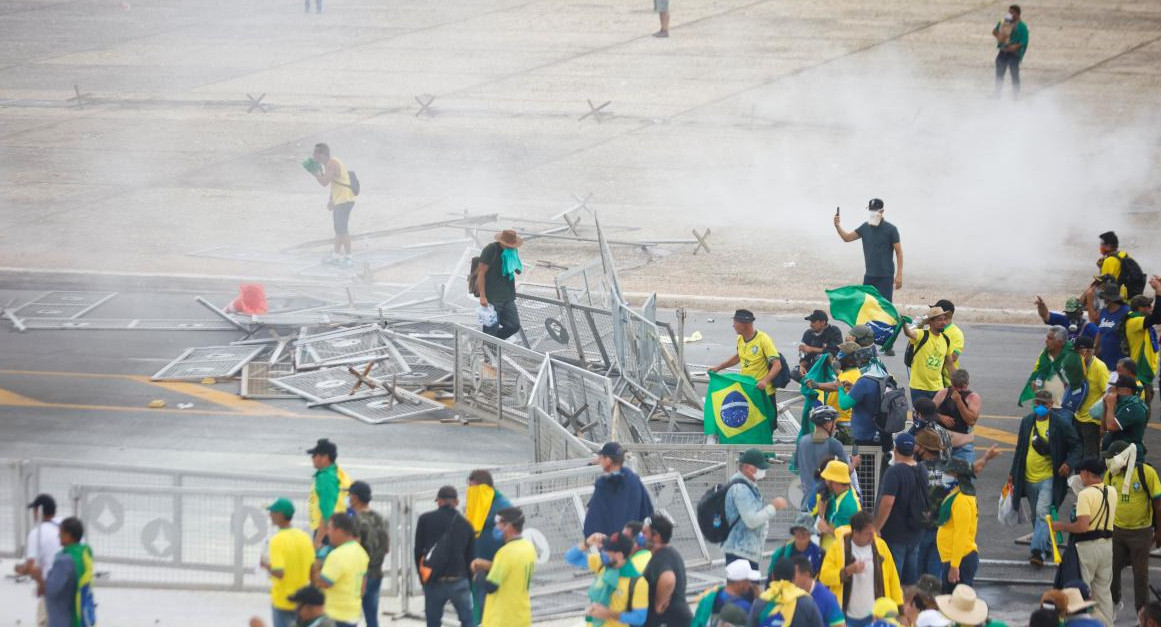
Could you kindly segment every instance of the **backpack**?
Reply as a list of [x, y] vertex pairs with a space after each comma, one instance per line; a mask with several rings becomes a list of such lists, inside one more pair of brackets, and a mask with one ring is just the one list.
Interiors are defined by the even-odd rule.
[[353, 170], [348, 170], [348, 175], [350, 183], [349, 187], [354, 195], [359, 196], [361, 189], [361, 185], [359, 179], [356, 174]]
[[478, 278], [479, 274], [480, 256], [475, 256], [471, 258], [470, 269], [467, 278], [468, 288], [468, 292], [475, 297], [479, 297]]
[[1139, 264], [1131, 257], [1127, 253], [1121, 252], [1113, 253], [1121, 262], [1121, 269], [1118, 280], [1118, 284], [1125, 287], [1129, 299], [1143, 293], [1147, 280], [1145, 275]]
[[739, 521], [740, 517], [727, 525], [726, 520], [726, 499], [730, 488], [737, 484], [745, 484], [759, 497], [758, 491], [742, 479], [735, 479], [725, 484], [717, 484], [706, 491], [699, 500], [696, 507], [697, 523], [706, 541], [718, 544], [725, 542], [733, 528]]
[[[909, 369], [912, 365], [915, 353], [923, 347], [931, 336], [931, 332], [927, 330], [917, 344], [908, 343], [904, 356], [904, 363]], [[949, 351], [950, 349], [950, 338], [944, 333], [940, 333], [945, 342]]]
[[782, 367], [779, 372], [772, 380], [771, 383], [774, 389], [781, 389], [790, 383], [790, 368], [784, 356], [780, 352], [778, 358]]
[[904, 431], [909, 410], [906, 390], [899, 388], [893, 377], [889, 376], [877, 379], [879, 387], [880, 399], [879, 409], [874, 416], [874, 424], [881, 431], [892, 434]]

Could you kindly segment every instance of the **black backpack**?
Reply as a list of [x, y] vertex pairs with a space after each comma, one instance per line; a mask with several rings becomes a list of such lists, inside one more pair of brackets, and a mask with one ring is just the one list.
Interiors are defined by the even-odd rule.
[[1113, 254], [1121, 260], [1121, 270], [1118, 280], [1118, 284], [1125, 287], [1128, 299], [1143, 293], [1147, 280], [1146, 276], [1138, 263], [1130, 256], [1127, 253], [1119, 252]]
[[478, 280], [480, 257], [476, 256], [471, 259], [469, 272], [467, 278], [468, 288], [468, 292], [475, 297], [479, 297]]
[[[916, 352], [923, 347], [931, 336], [930, 330], [924, 332], [922, 337], [917, 344], [908, 343], [904, 356], [904, 363], [906, 367], [910, 368], [912, 364]], [[944, 340], [950, 352], [950, 339], [945, 333], [941, 333], [941, 336]]]
[[889, 376], [881, 378], [875, 378], [879, 385], [880, 401], [879, 408], [874, 417], [874, 424], [881, 431], [892, 434], [899, 433], [905, 429], [909, 409], [907, 391], [898, 387], [894, 378]]
[[354, 195], [359, 196], [361, 189], [361, 185], [359, 179], [356, 174], [353, 170], [348, 170], [348, 175], [350, 183], [349, 187]]
[[739, 522], [740, 517], [731, 523], [726, 523], [726, 499], [730, 488], [737, 484], [744, 484], [758, 496], [758, 491], [742, 479], [735, 479], [725, 484], [717, 484], [706, 491], [699, 500], [696, 507], [697, 523], [706, 541], [718, 544], [725, 542], [733, 528]]
[[774, 389], [781, 389], [790, 383], [790, 368], [784, 356], [780, 353], [778, 357], [781, 365], [781, 368], [778, 374], [770, 381]]

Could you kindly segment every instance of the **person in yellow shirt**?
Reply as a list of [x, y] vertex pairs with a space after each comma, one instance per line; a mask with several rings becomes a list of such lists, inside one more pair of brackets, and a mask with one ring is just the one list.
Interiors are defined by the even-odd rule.
[[949, 595], [959, 583], [972, 586], [979, 564], [979, 556], [976, 541], [978, 518], [978, 510], [975, 487], [972, 482], [975, 476], [972, 464], [964, 460], [954, 458], [943, 468], [942, 485], [950, 490], [941, 503], [938, 518], [937, 545], [942, 565], [942, 591]]
[[1113, 552], [1113, 570], [1110, 588], [1114, 605], [1121, 601], [1121, 572], [1127, 566], [1131, 566], [1132, 572], [1135, 606], [1138, 611], [1152, 599], [1148, 589], [1150, 552], [1155, 544], [1161, 544], [1161, 527], [1153, 528], [1154, 517], [1161, 516], [1161, 480], [1153, 467], [1141, 461], [1134, 445], [1130, 451], [1130, 442], [1121, 440], [1112, 443], [1103, 455], [1107, 465], [1104, 482], [1117, 493], [1119, 501], [1116, 508], [1112, 540]]
[[[944, 332], [949, 321], [943, 308], [932, 307], [924, 318], [915, 325], [903, 325], [903, 331], [910, 341], [908, 352], [911, 356], [909, 388], [910, 387], [912, 403], [920, 398], [932, 399], [938, 391], [944, 388], [943, 378], [945, 373], [949, 375], [956, 369], [955, 362], [951, 355], [951, 340]], [[926, 325], [927, 329], [919, 328]]]
[[[649, 584], [629, 559], [634, 550], [635, 544], [632, 538], [616, 533], [602, 540], [604, 554], [593, 561], [591, 552], [587, 557], [587, 566], [595, 575], [595, 579], [588, 592], [590, 602], [585, 615], [601, 621], [604, 627], [641, 627], [646, 622], [649, 606]], [[585, 564], [586, 558], [581, 547], [572, 547], [564, 558], [572, 565]], [[593, 537], [581, 545], [588, 548]]]
[[754, 378], [757, 382], [757, 387], [764, 390], [768, 393], [773, 404], [777, 406], [775, 390], [771, 382], [780, 374], [782, 367], [782, 359], [771, 337], [766, 333], [756, 329], [754, 323], [756, 319], [751, 310], [737, 309], [733, 317], [733, 329], [738, 334], [736, 354], [708, 371], [717, 372], [741, 364], [741, 374]]
[[327, 540], [327, 522], [334, 513], [345, 511], [348, 491], [352, 482], [351, 478], [337, 465], [337, 445], [325, 438], [320, 438], [315, 446], [307, 451], [312, 460], [312, 464], [316, 470], [311, 490], [308, 497], [309, 522], [316, 550], [327, 544], [334, 545]]
[[621, 534], [634, 539], [634, 551], [629, 559], [640, 573], [644, 573], [646, 568], [652, 557], [652, 553], [647, 547], [647, 540], [643, 532], [644, 526], [644, 521], [631, 520], [624, 525]]
[[[838, 414], [837, 423], [845, 430], [849, 429], [852, 408], [843, 409], [840, 405], [838, 391], [840, 387], [849, 391], [862, 375], [859, 365], [859, 360], [856, 354], [861, 348], [856, 342], [844, 342], [839, 347], [839, 351], [836, 356], [839, 366], [839, 373], [835, 381], [820, 383], [812, 382], [807, 386], [825, 392], [824, 403], [834, 408]], [[839, 438], [841, 442], [845, 438]]]
[[264, 556], [259, 563], [271, 576], [272, 627], [292, 627], [296, 616], [296, 604], [289, 599], [294, 593], [310, 583], [310, 571], [315, 559], [315, 552], [312, 540], [305, 531], [290, 526], [295, 512], [295, 506], [286, 498], [279, 498], [267, 508], [272, 524], [279, 529], [269, 541], [268, 557]]
[[1074, 342], [1074, 346], [1080, 357], [1088, 389], [1084, 400], [1075, 413], [1074, 426], [1081, 441], [1085, 458], [1100, 455], [1101, 421], [1090, 414], [1091, 409], [1102, 401], [1109, 384], [1110, 373], [1103, 361], [1095, 357], [1093, 337], [1079, 335]]
[[[949, 299], [939, 299], [932, 307], [940, 308], [946, 312], [947, 324], [943, 331], [949, 339], [949, 357], [954, 363], [957, 368], [961, 367], [960, 360], [965, 348], [965, 340], [963, 332], [954, 322], [955, 305]], [[950, 386], [950, 376], [948, 372], [943, 373], [943, 388]]]
[[334, 548], [329, 552], [316, 578], [315, 585], [324, 590], [326, 600], [324, 608], [327, 617], [335, 621], [337, 627], [355, 627], [362, 616], [362, 600], [369, 561], [369, 556], [358, 541], [356, 523], [352, 517], [344, 513], [331, 515], [328, 534]]
[[333, 253], [325, 262], [349, 267], [354, 265], [351, 256], [351, 240], [349, 232], [349, 219], [357, 198], [349, 170], [337, 157], [332, 157], [328, 144], [318, 143], [315, 147], [312, 157], [322, 168], [312, 173], [321, 186], [331, 188], [327, 208], [331, 212], [335, 236]]
[[1080, 565], [1081, 579], [1088, 584], [1098, 615], [1107, 626], [1114, 623], [1115, 611], [1111, 593], [1111, 584], [1113, 564], [1112, 541], [1113, 529], [1119, 497], [1114, 489], [1104, 483], [1104, 476], [1107, 469], [1104, 460], [1098, 457], [1088, 457], [1077, 464], [1076, 470], [1081, 482], [1085, 486], [1076, 496], [1075, 521], [1052, 521], [1050, 530], [1070, 533]]
[[1161, 323], [1161, 277], [1151, 276], [1148, 283], [1154, 290], [1154, 299], [1141, 295], [1134, 296], [1130, 301], [1130, 312], [1124, 323], [1124, 334], [1127, 341], [1129, 352], [1128, 356], [1136, 363], [1138, 372], [1137, 376], [1144, 388], [1146, 404], [1150, 404], [1154, 394], [1153, 385], [1158, 369], [1159, 348], [1158, 337], [1155, 325]]
[[877, 536], [872, 515], [868, 512], [860, 511], [851, 517], [850, 525], [836, 529], [836, 540], [824, 557], [817, 580], [829, 588], [839, 601], [848, 623], [864, 624], [870, 621], [876, 600], [886, 596], [899, 605], [903, 604], [903, 595], [897, 568], [886, 542]]
[[500, 535], [504, 544], [496, 552], [491, 560], [477, 558], [470, 564], [473, 572], [486, 572], [485, 586], [487, 593], [483, 611], [481, 627], [530, 627], [532, 623], [529, 589], [537, 558], [536, 550], [532, 543], [521, 536], [525, 519], [521, 509], [514, 507], [509, 507], [498, 511], [492, 533]]

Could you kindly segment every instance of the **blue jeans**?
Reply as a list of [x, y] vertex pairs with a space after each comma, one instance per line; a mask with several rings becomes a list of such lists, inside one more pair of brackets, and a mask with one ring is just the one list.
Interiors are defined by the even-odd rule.
[[923, 535], [920, 541], [918, 555], [918, 562], [919, 575], [928, 574], [939, 577], [942, 571], [942, 563], [939, 555], [936, 541], [937, 529], [924, 529]]
[[1053, 477], [1036, 483], [1026, 483], [1024, 491], [1030, 506], [1034, 513], [1034, 524], [1030, 550], [1039, 552], [1043, 555], [1051, 555], [1051, 544], [1048, 527], [1044, 517], [1050, 514], [1052, 502]]
[[517, 333], [520, 329], [520, 322], [518, 310], [515, 301], [501, 301], [497, 302], [489, 301], [495, 310], [498, 318], [496, 325], [483, 327], [483, 332], [503, 340]]
[[919, 541], [911, 544], [889, 543], [888, 547], [892, 555], [902, 585], [914, 585], [919, 579]]
[[362, 606], [366, 627], [378, 627], [378, 612], [382, 578], [374, 578], [367, 576], [365, 580], [365, 591], [362, 598]]
[[[979, 566], [979, 556], [978, 552], [973, 552], [962, 558], [959, 569], [959, 582], [970, 587], [974, 585], [974, 578]], [[942, 589], [944, 594], [950, 594], [956, 585], [949, 582], [950, 561], [942, 563]]]
[[970, 442], [961, 446], [952, 448], [951, 457], [954, 459], [960, 459], [967, 462], [969, 464], [974, 464], [975, 460], [974, 446], [974, 442]]
[[272, 627], [293, 627], [297, 618], [295, 610], [286, 610], [272, 607]]
[[464, 577], [450, 582], [436, 581], [423, 586], [425, 598], [425, 615], [427, 627], [441, 627], [445, 604], [450, 601], [453, 606], [462, 627], [474, 627], [471, 594], [468, 578]]

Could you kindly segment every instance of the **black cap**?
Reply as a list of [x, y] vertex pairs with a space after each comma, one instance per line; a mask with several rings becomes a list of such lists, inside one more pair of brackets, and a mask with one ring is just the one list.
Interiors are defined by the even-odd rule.
[[734, 321], [743, 323], [754, 322], [756, 318], [751, 311], [744, 309], [737, 309], [733, 317]]
[[624, 448], [617, 442], [611, 441], [604, 444], [597, 454], [599, 456], [612, 457], [610, 458], [621, 456], [624, 454]]
[[55, 511], [56, 507], [55, 499], [51, 495], [42, 493], [36, 496], [27, 506], [30, 509], [34, 508], [41, 509], [50, 509]]
[[945, 299], [941, 299], [935, 302], [931, 307], [940, 308], [946, 312], [951, 313], [955, 311], [955, 307], [953, 303], [949, 300]]
[[325, 596], [323, 592], [316, 587], [308, 585], [299, 589], [293, 594], [288, 597], [288, 601], [301, 605], [320, 606], [325, 605]]
[[1099, 236], [1101, 243], [1115, 248], [1119, 246], [1119, 239], [1114, 231], [1108, 231], [1103, 233]]
[[455, 487], [448, 485], [440, 487], [437, 493], [437, 499], [444, 500], [458, 500], [458, 493]]
[[810, 321], [818, 321], [829, 322], [829, 317], [825, 311], [815, 309], [809, 316], [805, 317], [805, 320]]
[[1083, 349], [1093, 349], [1095, 346], [1093, 338], [1089, 336], [1083, 335], [1077, 337], [1074, 341], [1074, 348], [1078, 350]]
[[1122, 388], [1134, 391], [1137, 391], [1137, 382], [1134, 377], [1125, 375], [1126, 376], [1118, 376], [1114, 386], [1116, 388]]
[[322, 438], [317, 441], [314, 447], [305, 451], [310, 455], [325, 455], [329, 457], [333, 460], [337, 458], [337, 446], [327, 438]]
[[1081, 460], [1076, 466], [1075, 471], [1079, 472], [1083, 470], [1099, 476], [1104, 474], [1106, 470], [1106, 465], [1103, 459], [1099, 457], [1088, 457]]
[[369, 503], [372, 499], [372, 493], [370, 485], [364, 481], [359, 480], [352, 483], [348, 490], [350, 494], [356, 497], [363, 503]]
[[884, 202], [880, 199], [876, 198], [872, 198], [868, 204], [868, 211], [876, 211], [884, 209]]
[[605, 551], [612, 551], [622, 553], [627, 559], [633, 552], [635, 547], [635, 543], [634, 539], [626, 535], [619, 533], [615, 533], [610, 536], [606, 537], [603, 543], [603, 547]]

